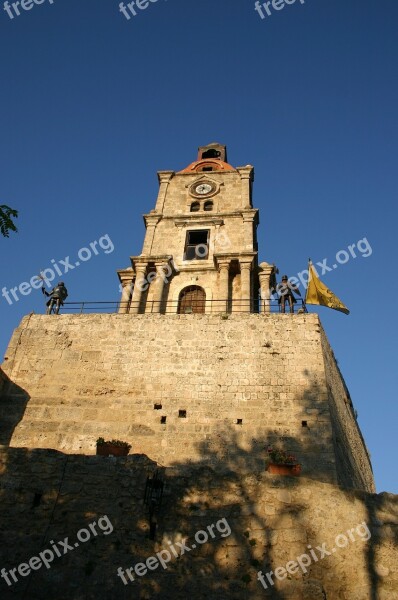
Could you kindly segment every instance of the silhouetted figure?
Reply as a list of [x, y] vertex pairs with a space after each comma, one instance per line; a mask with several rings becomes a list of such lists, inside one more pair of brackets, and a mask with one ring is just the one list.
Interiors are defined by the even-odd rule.
[[68, 295], [67, 290], [63, 282], [59, 282], [58, 285], [51, 290], [51, 292], [47, 292], [43, 285], [42, 290], [43, 294], [51, 299], [46, 303], [47, 307], [47, 315], [51, 314], [52, 310], [56, 314], [58, 314], [60, 308], [63, 304]]
[[297, 286], [289, 282], [287, 275], [282, 276], [282, 282], [278, 284], [277, 289], [279, 296], [278, 302], [281, 306], [281, 312], [285, 314], [285, 308], [286, 300], [288, 301], [290, 309], [290, 313], [294, 313], [294, 304], [297, 302], [294, 296], [293, 291], [301, 297], [301, 294]]

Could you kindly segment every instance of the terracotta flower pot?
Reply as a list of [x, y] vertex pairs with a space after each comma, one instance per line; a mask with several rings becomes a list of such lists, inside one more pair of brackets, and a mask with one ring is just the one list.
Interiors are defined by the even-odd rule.
[[112, 456], [127, 456], [129, 452], [128, 448], [124, 446], [118, 446], [107, 443], [102, 444], [97, 444], [97, 455], [107, 456], [111, 455]]
[[293, 476], [299, 476], [301, 472], [301, 465], [297, 464], [293, 465], [287, 464], [278, 464], [270, 463], [268, 466], [267, 471], [272, 474], [284, 475]]

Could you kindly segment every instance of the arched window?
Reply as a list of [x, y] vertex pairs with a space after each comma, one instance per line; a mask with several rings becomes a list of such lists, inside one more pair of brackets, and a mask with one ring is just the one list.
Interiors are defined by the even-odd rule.
[[212, 211], [213, 209], [213, 202], [211, 201], [206, 201], [204, 204], [204, 211]]
[[194, 202], [191, 204], [190, 211], [191, 212], [198, 212], [200, 209], [200, 203], [198, 202]]
[[205, 309], [206, 295], [204, 289], [198, 286], [189, 286], [184, 288], [180, 293], [178, 305], [178, 314], [189, 314], [193, 313], [198, 314], [205, 314]]

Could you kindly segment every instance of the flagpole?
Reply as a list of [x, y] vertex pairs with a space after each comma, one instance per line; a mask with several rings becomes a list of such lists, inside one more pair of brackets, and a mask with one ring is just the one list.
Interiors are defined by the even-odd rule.
[[305, 308], [306, 306], [308, 291], [308, 286], [311, 279], [311, 270], [310, 272], [311, 266], [311, 258], [309, 257], [308, 261], [309, 261], [308, 265], [308, 269], [309, 279], [308, 279], [306, 291], [304, 300]]

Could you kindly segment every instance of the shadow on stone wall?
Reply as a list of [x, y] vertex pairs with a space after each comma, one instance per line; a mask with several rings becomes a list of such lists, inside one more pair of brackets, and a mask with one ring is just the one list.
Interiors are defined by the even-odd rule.
[[[380, 598], [398, 598], [398, 584], [391, 581], [391, 579], [387, 579], [387, 592], [383, 584], [386, 578], [390, 577], [390, 572], [396, 570], [397, 556], [394, 565], [388, 565], [385, 554], [383, 555], [384, 562], [377, 561], [377, 550], [387, 543], [392, 548], [398, 548], [398, 521], [396, 511], [398, 503], [398, 496], [384, 492], [378, 495], [363, 494], [363, 501], [366, 507], [367, 513], [367, 522], [371, 524], [372, 536], [372, 543], [367, 545], [366, 557], [367, 569], [369, 581], [370, 593], [369, 600], [380, 600]], [[381, 596], [380, 591], [383, 587], [383, 596]]]
[[[251, 448], [244, 451], [237, 447], [233, 435], [229, 440], [222, 436], [214, 450], [203, 449], [203, 460], [192, 465], [180, 464], [163, 471], [166, 483], [163, 505], [159, 514], [156, 541], [150, 541], [148, 515], [143, 500], [147, 474], [153, 473], [157, 465], [145, 456], [137, 455], [117, 459], [93, 456], [67, 455], [51, 450], [8, 449], [2, 452], [2, 474], [0, 486], [2, 543], [0, 547], [0, 568], [5, 568], [7, 572], [53, 546], [53, 542], [62, 541], [68, 536], [72, 549], [67, 555], [54, 559], [50, 569], [41, 568], [22, 578], [17, 572], [18, 583], [8, 574], [12, 586], [8, 586], [4, 578], [0, 580], [1, 598], [9, 598], [46, 600], [55, 597], [61, 600], [100, 599], [142, 599], [231, 598], [235, 599], [264, 597], [255, 580], [256, 571], [271, 560], [270, 547], [275, 540], [265, 518], [256, 508], [257, 503], [256, 490], [265, 473], [252, 473], [250, 462]], [[185, 545], [192, 548], [198, 531], [206, 531], [213, 524], [214, 539], [208, 532], [208, 542], [177, 558], [172, 556], [166, 570], [160, 568], [130, 582], [126, 569], [169, 547], [169, 539], [181, 553], [178, 543], [185, 539]], [[94, 537], [79, 548], [74, 548], [77, 532], [106, 514], [114, 529], [111, 534]], [[274, 504], [273, 497], [298, 484], [295, 478], [287, 478], [281, 483], [273, 476], [276, 485], [268, 498], [270, 506]], [[229, 461], [220, 465], [223, 475], [208, 466], [208, 460], [227, 447]], [[292, 505], [281, 514], [272, 514], [273, 521], [283, 520], [287, 513], [297, 516], [301, 507]], [[119, 566], [123, 568], [128, 585], [124, 585], [116, 573]], [[286, 597], [274, 589], [269, 597], [281, 600]], [[228, 466], [239, 463], [240, 473], [230, 471]]]
[[13, 433], [18, 424], [22, 419], [26, 409], [30, 396], [26, 391], [11, 381], [5, 373], [0, 368], [0, 445], [9, 445], [11, 441]]
[[[191, 517], [185, 524], [191, 540], [200, 526], [199, 522], [195, 523], [196, 515], [210, 524], [223, 517], [227, 519], [232, 531], [231, 536], [217, 542], [209, 541], [209, 556], [205, 558], [210, 578], [207, 584], [205, 580], [201, 582], [203, 597], [216, 598], [271, 598], [277, 600], [286, 599], [296, 586], [289, 581], [284, 592], [269, 584], [267, 591], [258, 583], [257, 574], [259, 570], [265, 573], [285, 563], [279, 561], [275, 565], [273, 549], [278, 541], [278, 530], [284, 528], [292, 530], [305, 507], [299, 502], [291, 501], [290, 491], [300, 486], [300, 478], [273, 476], [266, 472], [268, 443], [274, 443], [275, 432], [264, 432], [264, 439], [252, 439], [251, 445], [245, 448], [241, 446], [239, 433], [232, 426], [224, 429], [214, 439], [203, 441], [199, 449], [202, 459], [190, 465], [175, 464], [175, 468], [185, 475], [186, 483], [184, 496], [180, 498], [179, 505], [186, 513], [186, 508], [191, 511]], [[284, 445], [287, 449], [297, 448], [297, 441], [285, 436]], [[289, 561], [291, 548], [285, 548], [285, 562]], [[167, 528], [167, 520], [165, 516], [160, 526]], [[186, 594], [191, 595], [189, 584], [187, 581]], [[303, 536], [298, 534], [303, 543]], [[178, 474], [174, 479], [178, 481]]]
[[[263, 431], [264, 460], [259, 458], [259, 439], [242, 448], [238, 431], [227, 427], [215, 439], [201, 443], [199, 460], [186, 463], [177, 460], [172, 467], [160, 468], [166, 483], [155, 542], [149, 539], [148, 515], [143, 500], [147, 475], [153, 473], [157, 465], [144, 455], [132, 455], [126, 458], [108, 458], [96, 456], [66, 455], [57, 451], [10, 448], [0, 453], [2, 474], [0, 482], [1, 520], [0, 568], [6, 568], [7, 572], [67, 538], [71, 548], [66, 555], [55, 557], [48, 570], [43, 567], [23, 577], [17, 572], [18, 581], [8, 588], [4, 578], [0, 580], [1, 598], [24, 600], [95, 600], [187, 600], [217, 599], [336, 600], [344, 597], [348, 600], [391, 600], [395, 596], [387, 594], [388, 586], [377, 562], [378, 552], [383, 544], [387, 569], [397, 563], [387, 559], [387, 547], [396, 548], [398, 531], [398, 498], [384, 494], [377, 496], [360, 492], [341, 490], [336, 486], [303, 477], [284, 477], [271, 475], [265, 471], [266, 444], [276, 432]], [[339, 561], [312, 564], [304, 575], [293, 576], [265, 589], [256, 578], [259, 570], [264, 574], [304, 553], [308, 544], [322, 545], [328, 528], [336, 535], [366, 518], [372, 525], [372, 537], [365, 545], [354, 548], [358, 555], [343, 554]], [[134, 581], [130, 582], [127, 569], [170, 547], [169, 539], [180, 555], [182, 538], [190, 550], [177, 558], [171, 554], [166, 570], [160, 567], [141, 576], [133, 572]], [[78, 531], [101, 519], [106, 515], [114, 530], [106, 536], [103, 530], [75, 546]], [[290, 450], [294, 443], [305, 456], [306, 445], [312, 442], [286, 438], [283, 445]], [[198, 543], [195, 536], [200, 531], [207, 533], [207, 543]], [[117, 574], [118, 566], [122, 567], [127, 586]], [[355, 574], [354, 581], [350, 581], [344, 568]], [[387, 534], [384, 528], [387, 521], [391, 526]], [[361, 571], [360, 556], [366, 566]], [[320, 521], [324, 526], [321, 532], [317, 526]], [[391, 585], [398, 585], [397, 575]], [[207, 528], [212, 525], [213, 538]], [[350, 560], [355, 562], [342, 568]]]

